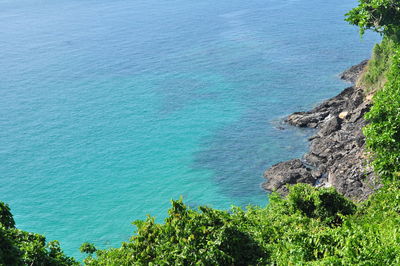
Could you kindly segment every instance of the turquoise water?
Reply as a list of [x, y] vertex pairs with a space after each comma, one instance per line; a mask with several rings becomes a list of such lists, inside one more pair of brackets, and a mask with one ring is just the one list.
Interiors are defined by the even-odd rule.
[[368, 57], [377, 36], [367, 35], [361, 42], [356, 29], [343, 22], [343, 14], [355, 5], [357, 1], [299, 1], [258, 0], [252, 1], [137, 0], [96, 1], [60, 0], [22, 1], [0, 0], [0, 195], [11, 207], [19, 228], [44, 234], [51, 240], [58, 239], [69, 255], [79, 256], [78, 248], [83, 241], [90, 241], [101, 247], [115, 246], [128, 239], [134, 229], [129, 222], [151, 214], [161, 221], [166, 215], [170, 199], [182, 196], [187, 204], [194, 207], [206, 204], [224, 210], [232, 205], [267, 204], [267, 194], [260, 189], [263, 171], [274, 163], [302, 155], [306, 149], [309, 131], [291, 128], [280, 129], [280, 119], [291, 112], [308, 109], [316, 103], [337, 93], [346, 86], [336, 75], [346, 68]]

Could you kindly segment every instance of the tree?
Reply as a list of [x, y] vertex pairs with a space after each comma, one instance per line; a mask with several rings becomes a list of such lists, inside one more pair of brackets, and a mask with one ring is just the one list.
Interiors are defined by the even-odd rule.
[[6, 228], [14, 228], [15, 224], [15, 222], [11, 213], [8, 205], [2, 202], [0, 202], [0, 224], [4, 226]]
[[400, 40], [400, 0], [359, 0], [359, 5], [346, 14], [346, 20], [351, 24], [359, 26], [361, 35], [364, 34], [365, 30], [371, 29], [372, 30], [388, 37], [395, 40]]
[[39, 234], [31, 233], [15, 228], [15, 223], [12, 214], [8, 205], [0, 201], [0, 265], [48, 265], [52, 266], [65, 265], [80, 265], [74, 259], [67, 256], [62, 251], [58, 242], [57, 241], [53, 241], [46, 243], [46, 238]]

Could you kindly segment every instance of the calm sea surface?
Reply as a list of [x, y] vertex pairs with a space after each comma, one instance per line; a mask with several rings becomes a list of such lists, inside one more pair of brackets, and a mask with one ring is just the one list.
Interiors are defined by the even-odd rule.
[[279, 129], [280, 119], [291, 112], [308, 109], [318, 102], [336, 94], [347, 85], [336, 78], [339, 72], [369, 56], [373, 44], [379, 37], [368, 35], [361, 41], [355, 28], [343, 21], [345, 11], [356, 5], [356, 1], [278, 0], [230, 1], [190, 0], [80, 0], [38, 1], [0, 0], [0, 199], [10, 204], [19, 228], [45, 234], [49, 240], [58, 239], [69, 255], [79, 256], [78, 248], [83, 241], [90, 241], [101, 247], [117, 246], [120, 242], [128, 239], [134, 229], [130, 222], [150, 214], [160, 221], [166, 216], [170, 200], [182, 196], [187, 204], [193, 207], [206, 204], [221, 209], [228, 209], [232, 204], [243, 206], [248, 204], [267, 205], [268, 197], [260, 188], [263, 171], [274, 163], [302, 155], [306, 151], [309, 131], [291, 128]]

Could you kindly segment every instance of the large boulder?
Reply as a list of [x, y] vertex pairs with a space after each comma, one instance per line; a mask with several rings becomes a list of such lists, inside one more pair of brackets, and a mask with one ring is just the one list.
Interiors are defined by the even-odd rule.
[[313, 177], [310, 170], [303, 164], [301, 160], [297, 159], [294, 159], [289, 161], [279, 163], [274, 165], [266, 171], [265, 170], [264, 177], [268, 180], [261, 185], [268, 191], [276, 191], [285, 194], [288, 192], [286, 185], [288, 184], [305, 183], [313, 185], [317, 179]]

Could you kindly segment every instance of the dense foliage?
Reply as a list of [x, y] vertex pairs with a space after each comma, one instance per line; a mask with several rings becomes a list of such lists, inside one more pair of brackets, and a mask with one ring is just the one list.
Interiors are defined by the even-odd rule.
[[400, 179], [400, 49], [397, 48], [392, 59], [392, 64], [389, 72], [387, 76], [388, 81], [386, 82], [384, 87], [375, 94], [373, 99], [374, 103], [369, 113], [366, 114], [366, 118], [370, 121], [370, 124], [364, 128], [364, 133], [366, 137], [368, 147], [372, 154], [373, 159], [372, 164], [374, 168], [383, 179], [388, 181]]
[[15, 228], [15, 223], [9, 207], [1, 201], [0, 204], [0, 265], [78, 265], [75, 260], [64, 255], [57, 241], [53, 241], [46, 244], [45, 237], [41, 235], [27, 232]]
[[400, 0], [359, 0], [359, 5], [347, 14], [347, 20], [352, 24], [359, 26], [362, 34], [367, 29], [371, 29], [380, 33], [384, 36], [382, 43], [374, 48], [373, 56], [368, 65], [368, 68], [360, 80], [360, 84], [366, 86], [367, 90], [373, 88], [377, 89], [373, 99], [373, 106], [369, 112], [365, 116], [370, 123], [363, 130], [366, 139], [367, 147], [370, 152], [372, 160], [372, 165], [383, 181], [400, 180]]
[[383, 181], [400, 180], [400, 0], [359, 0], [359, 5], [347, 14], [347, 21], [358, 26], [363, 34], [366, 29], [371, 29], [381, 33], [384, 37], [381, 44], [375, 46], [372, 58], [368, 64], [368, 68], [360, 80], [360, 84], [370, 90], [371, 88], [377, 90], [374, 96], [372, 109], [365, 116], [370, 123], [363, 130], [371, 157], [372, 165]]
[[270, 198], [270, 204], [265, 208], [251, 207], [246, 210], [234, 207], [230, 212], [214, 210], [206, 207], [201, 207], [197, 210], [191, 210], [180, 201], [174, 201], [164, 224], [156, 224], [151, 217], [144, 221], [135, 222], [138, 228], [136, 234], [119, 248], [96, 251], [97, 257], [89, 256], [84, 262], [89, 265], [240, 265], [264, 265], [268, 264], [279, 265], [307, 264], [316, 265], [351, 265], [355, 264], [372, 265], [400, 265], [400, 257], [400, 184], [392, 183], [381, 190], [370, 199], [357, 207], [333, 189], [317, 189], [304, 184], [291, 187], [288, 197], [282, 198], [274, 194]]
[[345, 19], [352, 24], [359, 26], [362, 35], [366, 30], [370, 29], [388, 37], [395, 39], [400, 39], [400, 0], [359, 0], [359, 5], [346, 14], [347, 18]]
[[[276, 194], [270, 195], [270, 203], [266, 208], [250, 207], [245, 210], [234, 208], [229, 211], [222, 211], [204, 207], [194, 210], [184, 205], [181, 200], [173, 202], [168, 216], [163, 224], [158, 224], [150, 217], [144, 221], [136, 221], [137, 231], [130, 241], [117, 248], [98, 251], [91, 243], [83, 243], [81, 250], [89, 254], [84, 262], [88, 265], [289, 265], [298, 264], [321, 265], [400, 265], [400, 184], [395, 182], [387, 185], [367, 201], [357, 206], [332, 189], [319, 189], [303, 184], [291, 187], [288, 197], [282, 198]], [[2, 224], [0, 228], [0, 265], [73, 265], [77, 263], [62, 253], [57, 242], [50, 242], [46, 246], [44, 236], [28, 233]], [[2, 203], [2, 213], [10, 213], [1, 221], [14, 222], [7, 206]]]

